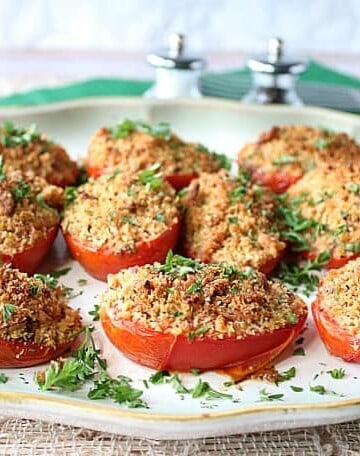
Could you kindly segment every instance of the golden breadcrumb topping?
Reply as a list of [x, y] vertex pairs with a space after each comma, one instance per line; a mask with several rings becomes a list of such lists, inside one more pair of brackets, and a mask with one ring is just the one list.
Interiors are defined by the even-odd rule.
[[201, 171], [214, 172], [227, 164], [224, 156], [209, 152], [202, 144], [184, 142], [172, 133], [160, 135], [151, 134], [146, 131], [141, 131], [135, 128], [129, 130], [126, 136], [118, 137], [116, 127], [112, 129], [103, 127], [92, 137], [88, 152], [88, 164], [99, 169], [111, 169], [117, 167], [126, 172], [137, 172], [158, 163], [164, 176], [176, 174], [193, 174]]
[[69, 234], [82, 243], [87, 244], [95, 248], [109, 248], [113, 253], [130, 252], [134, 251], [137, 244], [153, 240], [167, 231], [169, 227], [179, 222], [178, 199], [175, 192], [170, 185], [161, 179], [154, 170], [146, 170], [138, 174], [124, 174], [115, 170], [113, 174], [101, 176], [98, 180], [91, 180], [77, 189], [76, 196], [74, 200], [65, 210], [62, 226], [64, 232]]
[[3, 173], [1, 170], [0, 181], [0, 254], [7, 255], [13, 255], [33, 246], [46, 237], [50, 229], [54, 228], [60, 223], [60, 216], [58, 210], [62, 207], [64, 199], [64, 194], [63, 189], [49, 184], [43, 179], [31, 173], [22, 173], [18, 171]]
[[328, 315], [336, 321], [343, 330], [355, 336], [360, 336], [360, 257], [356, 260], [350, 261], [343, 267], [339, 269], [334, 269], [329, 271], [322, 280], [319, 288], [320, 304], [320, 311], [326, 311]]
[[330, 164], [336, 162], [348, 166], [359, 160], [360, 156], [360, 146], [345, 133], [336, 133], [330, 130], [314, 128], [307, 126], [297, 126], [291, 125], [280, 127], [276, 126], [260, 135], [257, 142], [246, 144], [238, 154], [238, 164], [252, 170], [257, 169], [266, 174], [272, 174], [278, 172], [291, 175], [298, 179], [305, 173], [322, 163]]
[[329, 248], [334, 258], [351, 257], [360, 252], [360, 175], [358, 171], [340, 166], [322, 166], [311, 171], [287, 191], [291, 202], [296, 203], [300, 209], [301, 213], [304, 218], [316, 221], [316, 226], [308, 229], [304, 234], [313, 251], [319, 253]]
[[5, 123], [0, 129], [0, 155], [2, 159], [5, 172], [16, 170], [27, 172], [32, 172], [38, 176], [42, 177], [51, 184], [63, 186], [72, 185], [78, 177], [79, 173], [76, 163], [71, 160], [64, 148], [59, 145], [54, 143], [44, 134], [37, 131], [34, 126], [23, 128], [16, 127], [10, 123]]
[[248, 266], [258, 269], [272, 261], [276, 260], [285, 248], [285, 243], [280, 240], [277, 218], [275, 212], [275, 201], [272, 195], [259, 186], [250, 182], [250, 177], [246, 171], [240, 170], [238, 178], [232, 178], [224, 171], [214, 174], [203, 173], [191, 183], [182, 201], [185, 207], [184, 220], [184, 249], [187, 254], [196, 259], [207, 262], [219, 262], [223, 261], [234, 264], [239, 267]]
[[7, 265], [2, 265], [0, 269], [0, 339], [27, 341], [54, 348], [71, 341], [75, 333], [80, 327], [80, 316], [78, 311], [69, 307], [65, 298], [65, 290], [59, 286], [52, 288], [39, 279], [31, 277]]
[[117, 274], [108, 276], [108, 289], [100, 298], [100, 302], [113, 322], [133, 321], [156, 331], [186, 336], [190, 339], [206, 336], [216, 339], [228, 337], [245, 338], [246, 336], [269, 332], [294, 324], [301, 318], [307, 315], [307, 306], [282, 284], [268, 281], [263, 273], [257, 273], [250, 268], [238, 271], [234, 266], [222, 264], [204, 264], [182, 257], [168, 255], [165, 265], [158, 263], [124, 270]]

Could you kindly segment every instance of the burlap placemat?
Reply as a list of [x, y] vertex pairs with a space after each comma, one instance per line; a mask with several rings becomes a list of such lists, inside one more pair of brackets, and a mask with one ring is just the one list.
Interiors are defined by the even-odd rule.
[[313, 428], [273, 432], [255, 433], [217, 438], [209, 438], [190, 440], [175, 440], [161, 441], [132, 438], [67, 426], [23, 419], [7, 418], [0, 418], [0, 455], [6, 456], [41, 455], [49, 456], [54, 455], [75, 455], [83, 456], [94, 455], [98, 456], [107, 455], [165, 456], [244, 455], [256, 456], [269, 455], [289, 456], [294, 455], [305, 456], [320, 455], [325, 456], [336, 455], [347, 456], [360, 454], [360, 421], [335, 425]]

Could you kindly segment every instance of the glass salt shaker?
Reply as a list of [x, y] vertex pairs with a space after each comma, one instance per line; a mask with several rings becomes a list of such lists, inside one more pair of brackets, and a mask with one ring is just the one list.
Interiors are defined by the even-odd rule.
[[204, 58], [187, 53], [185, 49], [185, 36], [178, 33], [171, 33], [168, 39], [168, 48], [157, 50], [148, 54], [146, 58], [147, 62], [156, 69], [155, 84], [143, 95], [146, 97], [163, 99], [167, 99], [179, 97], [202, 97], [198, 87], [198, 83], [201, 72], [206, 67], [206, 62]]
[[307, 62], [300, 58], [290, 58], [283, 52], [284, 44], [280, 38], [271, 38], [268, 42], [268, 52], [264, 55], [253, 56], [248, 60], [247, 65], [252, 73], [252, 88], [244, 97], [242, 101], [250, 103], [266, 104], [273, 103], [286, 104], [298, 106], [304, 105], [302, 101], [297, 94], [295, 89], [297, 76], [306, 71], [307, 66]]

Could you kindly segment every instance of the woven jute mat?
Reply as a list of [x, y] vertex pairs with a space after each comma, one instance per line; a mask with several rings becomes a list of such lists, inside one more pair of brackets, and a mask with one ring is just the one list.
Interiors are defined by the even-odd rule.
[[300, 455], [308, 456], [317, 455], [327, 456], [334, 455], [360, 455], [360, 421], [321, 427], [272, 432], [254, 433], [216, 438], [209, 438], [190, 440], [177, 440], [159, 441], [148, 439], [132, 438], [56, 424], [52, 424], [24, 419], [8, 418], [0, 418], [0, 455], [4, 456], [41, 455], [49, 456], [54, 455], [98, 456], [107, 455], [164, 456], [241, 455], [259, 456], [268, 455], [277, 455], [281, 456]]

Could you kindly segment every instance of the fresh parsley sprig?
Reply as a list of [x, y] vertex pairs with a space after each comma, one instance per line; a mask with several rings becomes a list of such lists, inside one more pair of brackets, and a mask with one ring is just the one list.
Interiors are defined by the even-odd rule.
[[119, 123], [114, 127], [110, 129], [111, 134], [115, 139], [119, 139], [128, 137], [132, 132], [137, 131], [141, 131], [146, 133], [154, 137], [163, 139], [168, 140], [171, 138], [171, 133], [170, 124], [166, 122], [161, 122], [157, 124], [151, 125], [145, 122], [141, 121], [134, 121], [129, 119], [125, 119], [124, 121]]
[[139, 397], [144, 393], [130, 385], [132, 381], [129, 377], [119, 376], [115, 378], [111, 378], [106, 371], [107, 365], [106, 360], [100, 357], [100, 351], [96, 346], [92, 335], [93, 327], [86, 327], [81, 331], [84, 333], [83, 340], [79, 348], [66, 359], [61, 358], [51, 362], [48, 368], [35, 374], [35, 381], [42, 391], [52, 390], [73, 392], [79, 389], [92, 380], [93, 384], [88, 393], [88, 398], [94, 400], [110, 398], [116, 403], [122, 404], [128, 407], [147, 407], [146, 403]]
[[274, 277], [279, 279], [287, 284], [292, 290], [297, 291], [301, 285], [304, 289], [304, 294], [308, 296], [312, 292], [316, 290], [319, 282], [319, 277], [317, 273], [319, 271], [327, 264], [331, 256], [330, 251], [329, 250], [325, 250], [318, 255], [314, 260], [307, 260], [303, 266], [291, 263], [281, 262], [274, 273]]
[[37, 128], [35, 124], [30, 125], [28, 128], [24, 128], [15, 126], [12, 122], [5, 122], [0, 130], [0, 141], [3, 146], [7, 147], [26, 146], [32, 142], [40, 139], [41, 134], [37, 130]]

